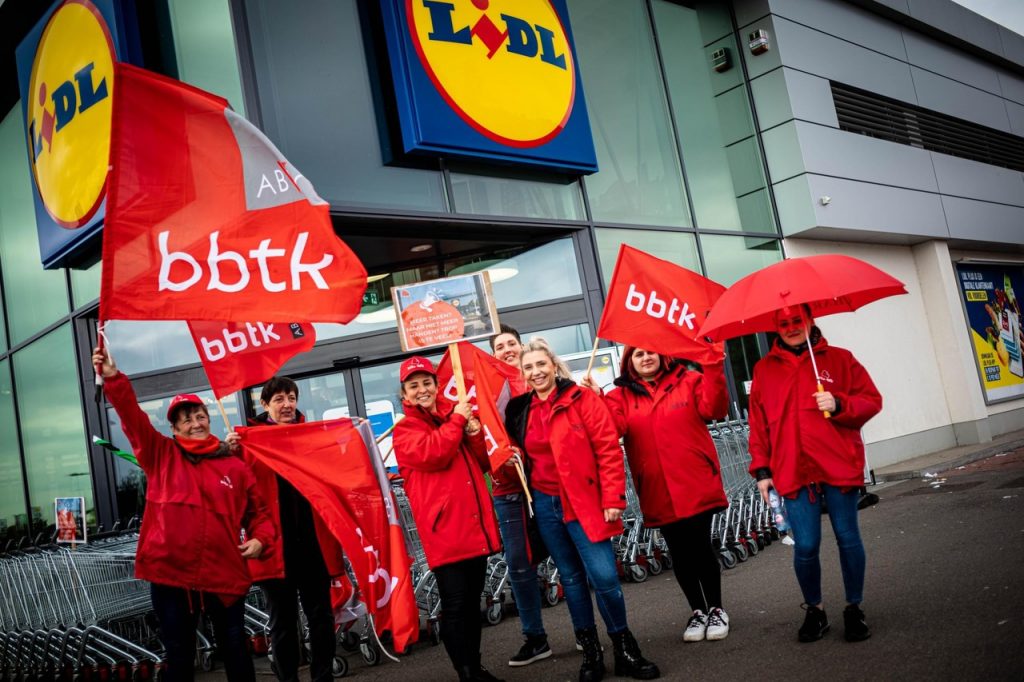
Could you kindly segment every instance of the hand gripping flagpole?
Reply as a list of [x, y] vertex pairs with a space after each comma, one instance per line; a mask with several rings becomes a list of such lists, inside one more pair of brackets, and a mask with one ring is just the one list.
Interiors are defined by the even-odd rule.
[[[817, 390], [819, 393], [824, 392], [824, 387], [820, 380], [817, 368], [816, 361], [809, 334], [809, 327], [805, 324], [804, 328], [806, 341], [808, 346], [808, 350], [811, 360], [816, 382], [817, 382]], [[831, 413], [827, 410], [823, 412], [824, 418], [828, 419], [831, 417]]]

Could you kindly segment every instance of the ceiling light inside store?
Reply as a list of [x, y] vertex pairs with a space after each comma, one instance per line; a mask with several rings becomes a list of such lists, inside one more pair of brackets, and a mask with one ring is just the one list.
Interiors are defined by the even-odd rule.
[[458, 266], [449, 270], [449, 275], [454, 275], [469, 274], [486, 270], [489, 274], [491, 283], [495, 283], [511, 279], [519, 274], [518, 266], [514, 259], [498, 260], [490, 260], [478, 261]]
[[410, 252], [417, 253], [428, 251], [432, 248], [432, 244], [420, 244], [414, 246], [410, 248]]

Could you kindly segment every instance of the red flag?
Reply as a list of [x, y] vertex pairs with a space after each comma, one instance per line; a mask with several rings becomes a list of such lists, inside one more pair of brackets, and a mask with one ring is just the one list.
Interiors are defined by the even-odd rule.
[[714, 303], [725, 290], [723, 286], [699, 274], [626, 245], [622, 243], [615, 267], [604, 310], [597, 331], [598, 337], [641, 348], [661, 354], [704, 362], [720, 359], [722, 351], [698, 336], [698, 332]]
[[355, 426], [349, 418], [328, 421], [258, 427], [237, 427], [246, 451], [292, 484], [305, 498], [343, 548], [356, 577], [360, 594], [369, 612], [373, 614], [377, 633], [391, 630], [396, 650], [402, 651], [419, 636], [419, 618], [412, 582], [409, 558], [395, 503], [368, 422]]
[[314, 325], [304, 323], [224, 322], [195, 321], [187, 323], [215, 397], [219, 399], [242, 388], [261, 383], [271, 377], [292, 357], [313, 347], [316, 340]]
[[[492, 471], [497, 471], [513, 454], [511, 443], [504, 425], [504, 414], [506, 405], [513, 396], [524, 391], [514, 389], [522, 384], [519, 370], [495, 358], [468, 342], [460, 342], [458, 345], [468, 399], [482, 425]], [[446, 353], [437, 367], [437, 379], [445, 397], [453, 401], [457, 400], [457, 391], [449, 352]]]
[[367, 273], [359, 260], [334, 233], [326, 203], [316, 195], [310, 182], [295, 169], [260, 131], [230, 109], [223, 99], [168, 78], [118, 62], [113, 112], [110, 185], [104, 231], [100, 319], [156, 319], [233, 321], [294, 319], [300, 310], [304, 321], [347, 323], [360, 311]]

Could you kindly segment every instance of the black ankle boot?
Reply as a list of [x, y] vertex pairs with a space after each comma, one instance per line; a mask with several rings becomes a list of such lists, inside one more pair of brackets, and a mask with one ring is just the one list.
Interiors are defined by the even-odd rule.
[[638, 644], [631, 632], [627, 629], [620, 633], [610, 634], [614, 646], [615, 672], [617, 676], [629, 677], [646, 680], [660, 677], [660, 670], [656, 665], [643, 657]]
[[580, 669], [579, 682], [599, 682], [603, 679], [605, 671], [602, 648], [598, 636], [596, 626], [585, 629], [579, 629], [575, 631], [577, 642], [583, 646], [583, 662]]

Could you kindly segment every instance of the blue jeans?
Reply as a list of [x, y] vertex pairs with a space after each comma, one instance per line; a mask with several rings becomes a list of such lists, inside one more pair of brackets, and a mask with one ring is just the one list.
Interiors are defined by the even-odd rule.
[[615, 554], [610, 541], [591, 542], [578, 521], [565, 522], [561, 499], [532, 489], [535, 512], [539, 530], [559, 572], [573, 626], [577, 630], [595, 627], [595, 621], [588, 583], [594, 586], [598, 607], [609, 634], [624, 632], [628, 628], [624, 598], [616, 567]]
[[525, 494], [494, 495], [493, 501], [498, 520], [512, 590], [520, 617], [522, 633], [526, 636], [541, 636], [545, 635], [541, 611], [541, 599], [536, 570], [530, 563], [527, 547]]
[[826, 484], [820, 484], [820, 493], [815, 489], [812, 502], [809, 487], [803, 487], [795, 500], [786, 499], [785, 504], [795, 543], [794, 552], [794, 568], [803, 596], [804, 602], [810, 605], [817, 605], [822, 602], [819, 552], [821, 540], [821, 498], [825, 498], [828, 508], [828, 514], [837, 542], [846, 599], [849, 604], [859, 604], [862, 600], [866, 561], [865, 552], [859, 531], [857, 514], [858, 510], [859, 492], [856, 488], [844, 494], [839, 488]]

